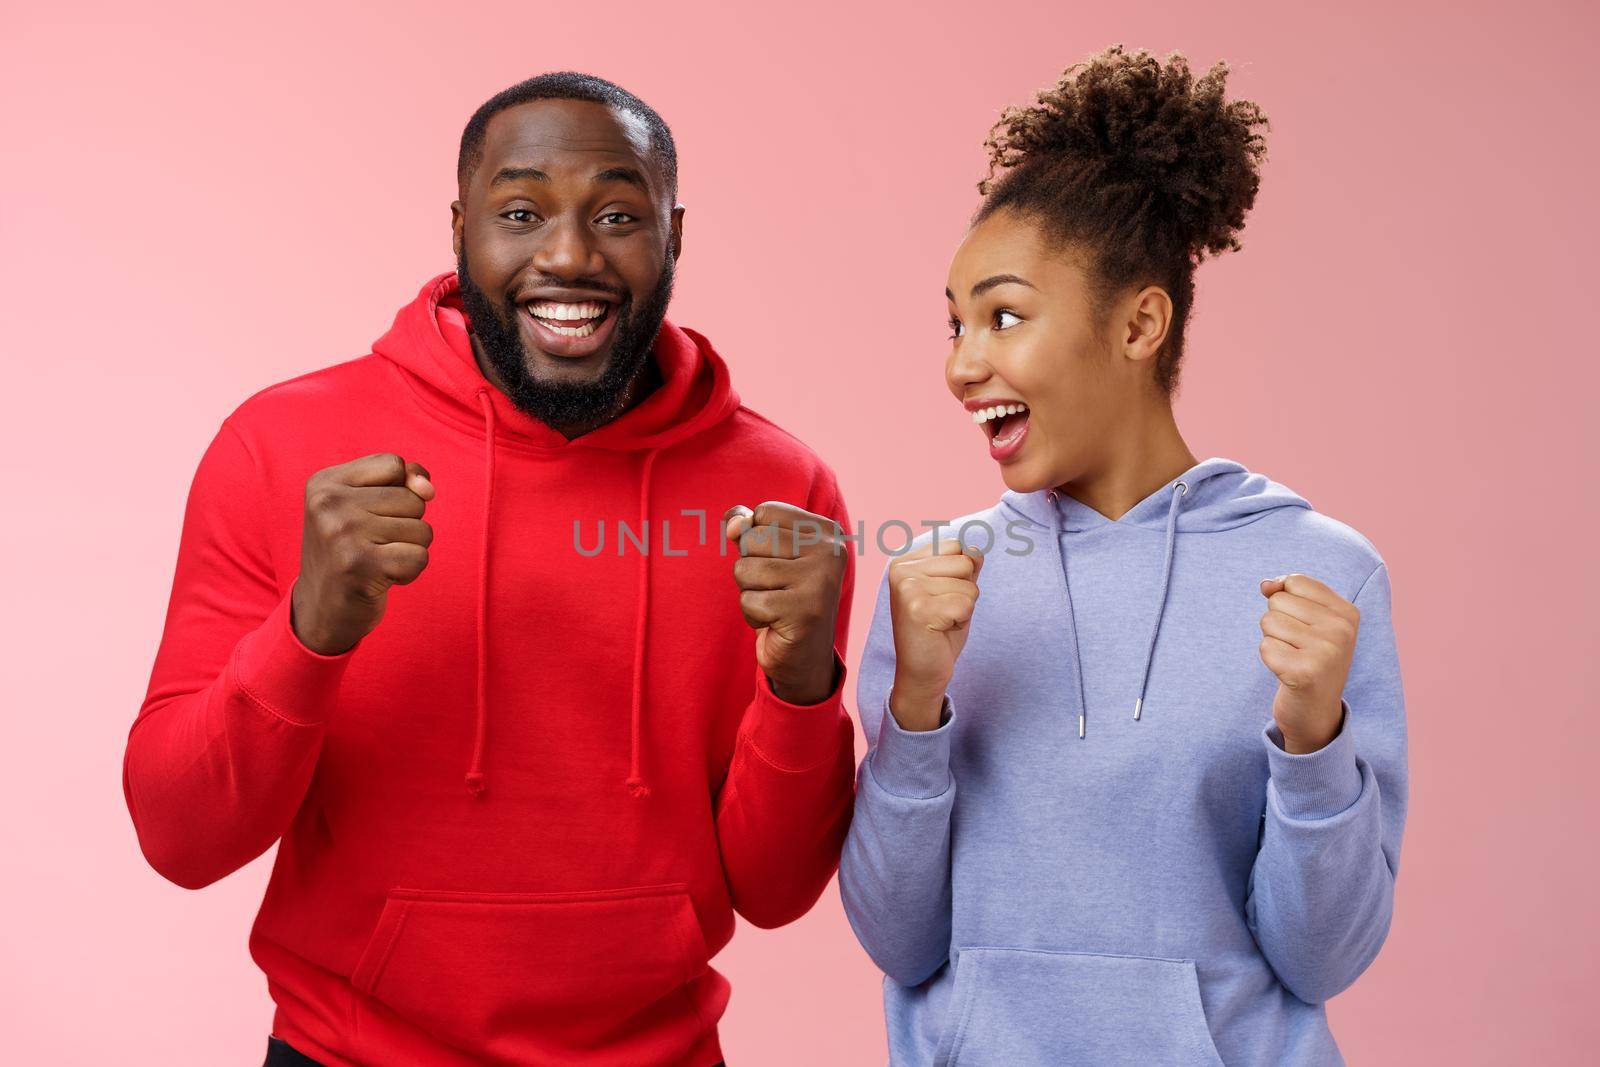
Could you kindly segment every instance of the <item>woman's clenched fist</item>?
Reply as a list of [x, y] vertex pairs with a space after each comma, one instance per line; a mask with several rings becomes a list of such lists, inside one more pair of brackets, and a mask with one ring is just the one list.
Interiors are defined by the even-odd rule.
[[1356, 643], [1360, 610], [1323, 583], [1300, 573], [1264, 580], [1260, 591], [1267, 597], [1268, 609], [1259, 622], [1264, 636], [1260, 646], [1260, 658], [1279, 680], [1272, 713], [1282, 734], [1285, 751], [1296, 754], [1317, 751], [1334, 738], [1342, 725], [1342, 696]]
[[934, 539], [891, 562], [887, 571], [896, 658], [895, 677], [889, 700], [891, 714], [903, 729], [920, 731], [938, 728], [944, 695], [964, 644], [979, 593], [977, 582], [983, 559], [976, 549], [964, 548], [957, 539]]
[[385, 611], [389, 587], [414, 581], [427, 565], [433, 529], [421, 516], [436, 493], [427, 470], [392, 453], [378, 453], [317, 471], [306, 482], [300, 573], [293, 589], [292, 627], [303, 644], [317, 652], [331, 656], [348, 650], [377, 625]]

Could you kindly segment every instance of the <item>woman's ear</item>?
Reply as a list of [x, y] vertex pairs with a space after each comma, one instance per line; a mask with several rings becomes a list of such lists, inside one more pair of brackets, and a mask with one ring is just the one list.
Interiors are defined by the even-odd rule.
[[1153, 359], [1162, 349], [1172, 328], [1173, 304], [1167, 292], [1159, 286], [1148, 286], [1128, 298], [1123, 317], [1124, 326], [1120, 347], [1125, 358], [1137, 361]]

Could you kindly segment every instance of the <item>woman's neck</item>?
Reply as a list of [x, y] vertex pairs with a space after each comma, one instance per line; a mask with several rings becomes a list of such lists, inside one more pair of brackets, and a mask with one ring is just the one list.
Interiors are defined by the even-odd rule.
[[1113, 521], [1119, 519], [1141, 501], [1198, 462], [1181, 435], [1170, 404], [1163, 399], [1159, 404], [1137, 406], [1132, 417], [1121, 419], [1113, 440], [1106, 442], [1105, 460], [1101, 465], [1058, 487], [1061, 491]]

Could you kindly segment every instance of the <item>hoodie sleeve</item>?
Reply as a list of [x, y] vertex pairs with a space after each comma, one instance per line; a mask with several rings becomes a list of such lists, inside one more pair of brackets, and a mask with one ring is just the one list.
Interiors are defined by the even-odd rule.
[[854, 816], [840, 862], [840, 889], [846, 915], [862, 947], [889, 978], [906, 987], [923, 983], [945, 963], [949, 954], [952, 906], [950, 836], [956, 785], [950, 771], [950, 751], [955, 712], [947, 695], [939, 728], [918, 733], [900, 729], [887, 707], [894, 670], [894, 651], [886, 568], [881, 580], [858, 683], [858, 704], [869, 748], [859, 770]]
[[123, 791], [144, 854], [156, 871], [185, 888], [199, 888], [217, 880], [263, 853], [287, 828], [303, 798], [319, 754], [326, 720], [354, 648], [338, 655], [321, 655], [302, 644], [290, 625], [291, 594], [281, 593], [267, 545], [259, 472], [239, 432], [226, 420], [203, 456], [190, 487], [166, 618], [146, 696], [128, 735], [123, 768]]
[[[842, 696], [846, 672], [844, 661], [855, 577], [855, 545], [848, 545], [835, 634], [835, 687], [831, 694], [817, 705], [799, 706], [778, 698], [757, 666], [754, 697], [744, 713], [727, 778], [717, 801], [717, 828], [734, 910], [757, 927], [772, 928], [797, 920], [816, 902], [836, 869], [851, 812], [854, 733]], [[805, 509], [831, 517], [847, 532], [852, 531], [848, 512], [830, 471]]]
[[1353, 600], [1361, 614], [1356, 647], [1344, 695], [1344, 720], [1338, 735], [1320, 751], [1295, 756], [1285, 751], [1275, 723], [1263, 731], [1269, 771], [1262, 837], [1245, 903], [1246, 914], [1262, 951], [1284, 986], [1301, 1000], [1318, 1004], [1347, 988], [1372, 963], [1385, 939], [1392, 915], [1394, 887], [1408, 798], [1405, 710], [1391, 612], [1390, 587], [1386, 568], [1380, 563]]

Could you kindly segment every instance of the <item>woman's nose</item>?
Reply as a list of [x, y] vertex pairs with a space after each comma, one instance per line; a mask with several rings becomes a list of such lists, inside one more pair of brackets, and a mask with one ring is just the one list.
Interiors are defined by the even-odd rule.
[[993, 373], [982, 358], [978, 345], [957, 342], [952, 349], [946, 364], [946, 373], [947, 381], [951, 388], [959, 394], [962, 389], [985, 381]]

